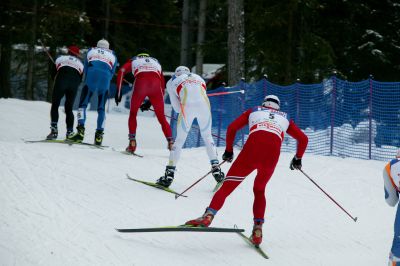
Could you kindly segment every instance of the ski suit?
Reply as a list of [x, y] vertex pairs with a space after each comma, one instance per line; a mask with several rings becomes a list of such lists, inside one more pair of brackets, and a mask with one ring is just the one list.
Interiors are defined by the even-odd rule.
[[84, 67], [85, 71], [85, 84], [81, 93], [78, 114], [78, 124], [84, 126], [86, 118], [86, 108], [94, 92], [97, 92], [98, 100], [98, 106], [97, 110], [98, 114], [97, 123], [97, 130], [104, 131], [105, 113], [105, 104], [108, 97], [110, 82], [116, 70], [117, 60], [114, 51], [104, 48], [95, 47], [90, 49], [87, 54]]
[[216, 148], [212, 137], [211, 130], [212, 120], [209, 100], [206, 93], [206, 85], [204, 80], [197, 74], [189, 73], [191, 74], [183, 74], [177, 77], [173, 76], [167, 83], [167, 89], [171, 102], [172, 107], [176, 113], [179, 113], [177, 125], [177, 134], [175, 140], [175, 142], [169, 157], [169, 166], [176, 166], [177, 163], [180, 157], [181, 151], [187, 137], [188, 133], [195, 118], [196, 118], [199, 126], [200, 132], [206, 146], [207, 153], [211, 164], [218, 163]]
[[289, 121], [286, 113], [274, 109], [257, 106], [246, 111], [230, 124], [227, 131], [226, 146], [226, 151], [232, 152], [234, 140], [237, 131], [248, 124], [249, 126], [249, 136], [242, 150], [232, 165], [227, 174], [223, 184], [220, 189], [216, 192], [210, 204], [209, 208], [218, 211], [223, 205], [225, 200], [230, 194], [253, 170], [257, 170], [253, 188], [254, 198], [253, 209], [254, 221], [264, 221], [264, 216], [266, 205], [265, 188], [273, 173], [279, 158], [281, 145], [286, 132], [298, 141], [296, 156], [298, 158], [302, 158], [308, 143], [308, 138], [296, 125], [292, 120]]
[[398, 201], [399, 201], [400, 172], [400, 159], [399, 157], [389, 161], [383, 170], [384, 188], [385, 199], [388, 205], [393, 207], [397, 204], [397, 208], [395, 220], [394, 225], [394, 235], [391, 250], [389, 257], [389, 265], [393, 266], [400, 265], [400, 214]]
[[137, 121], [137, 112], [145, 98], [148, 97], [154, 108], [154, 111], [163, 131], [164, 135], [168, 140], [172, 140], [172, 134], [170, 126], [165, 117], [164, 110], [164, 99], [165, 81], [162, 72], [161, 66], [157, 59], [147, 56], [136, 56], [131, 59], [119, 70], [117, 78], [117, 88], [119, 92], [121, 89], [122, 83], [125, 73], [132, 72], [134, 76], [133, 92], [131, 98], [130, 113], [128, 121], [129, 133], [129, 139], [135, 139], [136, 135]]
[[53, 90], [51, 112], [51, 124], [55, 126], [57, 125], [59, 117], [58, 109], [62, 98], [65, 94], [65, 105], [66, 123], [67, 131], [73, 132], [74, 117], [73, 110], [73, 106], [78, 88], [82, 80], [82, 76], [84, 67], [81, 61], [77, 57], [70, 55], [64, 55], [58, 57], [55, 62], [56, 73]]

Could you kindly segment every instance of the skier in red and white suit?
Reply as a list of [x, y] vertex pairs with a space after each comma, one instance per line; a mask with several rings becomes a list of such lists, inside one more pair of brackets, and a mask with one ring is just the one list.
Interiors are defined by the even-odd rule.
[[[121, 88], [125, 73], [132, 72], [135, 78], [131, 100], [130, 113], [128, 122], [129, 130], [129, 145], [126, 149], [127, 152], [134, 153], [136, 149], [136, 136], [137, 120], [136, 118], [139, 107], [142, 110], [148, 110], [152, 104], [153, 105], [156, 116], [161, 126], [168, 143], [168, 149], [172, 149], [173, 140], [170, 126], [165, 117], [164, 110], [164, 101], [165, 81], [162, 72], [161, 66], [156, 58], [150, 57], [148, 53], [140, 53], [131, 59], [119, 70], [117, 78], [117, 91], [115, 96], [115, 100], [117, 104], [121, 101]], [[146, 108], [141, 107], [142, 103], [147, 96], [151, 105], [146, 103]]]
[[253, 212], [254, 218], [254, 225], [251, 240], [255, 245], [259, 245], [262, 240], [262, 227], [266, 205], [265, 188], [273, 173], [280, 155], [281, 144], [284, 138], [285, 131], [298, 141], [296, 156], [291, 160], [290, 169], [301, 169], [301, 159], [306, 149], [308, 142], [308, 138], [296, 125], [292, 120], [288, 121], [286, 113], [279, 111], [280, 106], [280, 102], [278, 97], [274, 95], [269, 95], [264, 98], [263, 106], [257, 106], [246, 111], [229, 125], [227, 132], [226, 149], [222, 159], [231, 162], [233, 159], [233, 143], [237, 131], [248, 124], [250, 133], [248, 138], [242, 150], [228, 172], [222, 186], [215, 194], [209, 206], [203, 216], [197, 219], [188, 221], [186, 224], [196, 226], [209, 226], [218, 210], [221, 209], [226, 199], [241, 182], [253, 171], [257, 169], [257, 174], [255, 178], [253, 190], [254, 194]]

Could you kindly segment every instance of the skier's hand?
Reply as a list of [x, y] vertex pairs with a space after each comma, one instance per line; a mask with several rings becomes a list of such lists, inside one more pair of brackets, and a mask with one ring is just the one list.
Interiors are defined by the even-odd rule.
[[293, 170], [298, 169], [296, 170], [301, 170], [302, 166], [302, 159], [300, 158], [296, 158], [298, 157], [294, 156], [290, 164], [290, 169]]
[[119, 102], [120, 103], [122, 99], [122, 92], [120, 96], [117, 89], [117, 91], [115, 95], [115, 102], [118, 107]]
[[150, 108], [152, 104], [151, 103], [149, 100], [145, 100], [140, 107], [140, 109], [143, 113], [143, 111], [148, 111]]
[[222, 159], [225, 161], [232, 162], [233, 158], [233, 152], [230, 152], [225, 150], [224, 154], [222, 155]]

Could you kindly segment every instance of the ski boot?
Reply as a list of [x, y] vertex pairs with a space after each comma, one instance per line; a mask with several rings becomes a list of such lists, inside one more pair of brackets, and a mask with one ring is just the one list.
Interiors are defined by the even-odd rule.
[[46, 138], [46, 140], [53, 140], [57, 139], [58, 135], [58, 131], [57, 126], [52, 126], [50, 127], [51, 131], [50, 133]]
[[212, 166], [212, 167], [211, 171], [213, 172], [211, 172], [213, 176], [217, 183], [219, 183], [223, 181], [225, 176], [225, 175], [222, 171], [218, 164], [218, 162], [214, 163], [213, 161]]
[[66, 135], [66, 141], [70, 140], [70, 138], [74, 136], [74, 134], [73, 130], [67, 130]]
[[174, 177], [175, 167], [173, 166], [167, 166], [165, 170], [165, 172], [164, 176], [160, 177], [155, 183], [166, 188], [168, 188], [171, 184], [173, 181]]
[[128, 147], [124, 150], [129, 153], [134, 154], [135, 150], [136, 150], [136, 146], [137, 144], [135, 139], [130, 139]]
[[196, 219], [187, 221], [185, 224], [185, 225], [189, 225], [195, 227], [208, 227], [211, 223], [215, 215], [216, 211], [213, 210], [209, 208], [207, 208], [205, 213], [200, 217]]
[[94, 144], [100, 146], [101, 146], [103, 138], [104, 132], [104, 130], [96, 130], [95, 135]]
[[262, 225], [263, 223], [259, 221], [258, 221], [254, 223], [252, 234], [250, 238], [251, 242], [256, 246], [259, 246], [261, 244], [262, 240]]
[[72, 136], [68, 138], [68, 140], [73, 142], [80, 143], [83, 141], [84, 137], [85, 127], [82, 125], [78, 125], [77, 128], [77, 133], [76, 133]]

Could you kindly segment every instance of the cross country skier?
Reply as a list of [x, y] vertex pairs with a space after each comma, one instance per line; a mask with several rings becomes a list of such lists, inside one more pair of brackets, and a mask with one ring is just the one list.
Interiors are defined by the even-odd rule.
[[400, 265], [400, 214], [398, 200], [399, 202], [399, 194], [400, 190], [399, 186], [400, 182], [400, 150], [398, 150], [396, 157], [389, 162], [387, 164], [383, 170], [384, 187], [385, 195], [385, 199], [388, 205], [393, 207], [397, 204], [397, 209], [395, 221], [394, 226], [394, 235], [391, 249], [389, 257], [389, 265], [392, 266]]
[[105, 116], [105, 104], [108, 97], [110, 82], [115, 72], [117, 63], [117, 59], [114, 51], [109, 49], [109, 41], [102, 39], [97, 42], [97, 46], [88, 50], [85, 62], [85, 85], [82, 90], [80, 97], [80, 100], [78, 112], [78, 120], [77, 133], [69, 139], [79, 143], [83, 141], [85, 131], [86, 111], [87, 106], [94, 92], [97, 92], [98, 100], [98, 106], [97, 110], [98, 114], [97, 122], [97, 126], [95, 134], [95, 139], [94, 143], [97, 145], [101, 145], [103, 140]]
[[274, 95], [267, 95], [264, 100], [262, 106], [258, 106], [247, 110], [229, 125], [227, 132], [226, 145], [226, 149], [222, 158], [230, 163], [233, 159], [233, 143], [237, 131], [248, 124], [249, 126], [249, 137], [238, 157], [229, 170], [221, 187], [214, 195], [209, 206], [206, 210], [202, 217], [186, 222], [188, 225], [208, 227], [211, 223], [218, 210], [221, 209], [226, 199], [241, 182], [252, 172], [257, 169], [257, 174], [254, 181], [253, 191], [254, 195], [253, 212], [254, 225], [251, 237], [252, 244], [259, 245], [262, 241], [262, 226], [264, 222], [264, 217], [266, 205], [265, 190], [267, 184], [274, 171], [280, 155], [280, 148], [286, 132], [298, 141], [297, 150], [296, 154], [290, 164], [290, 169], [301, 169], [302, 165], [302, 158], [308, 143], [308, 138], [296, 125], [292, 120], [289, 121], [286, 113], [279, 111], [280, 107], [280, 101], [278, 97]]
[[211, 133], [211, 128], [212, 120], [209, 100], [206, 93], [206, 86], [205, 82], [200, 76], [190, 72], [189, 68], [185, 66], [178, 66], [175, 71], [175, 75], [167, 82], [167, 89], [174, 111], [179, 114], [177, 125], [177, 135], [169, 157], [169, 163], [166, 167], [164, 176], [160, 177], [156, 183], [165, 187], [169, 187], [173, 181], [176, 165], [180, 157], [181, 151], [195, 117], [198, 123], [201, 135], [205, 143], [212, 170], [212, 174], [217, 182], [223, 182], [224, 174], [218, 165], [217, 152]]
[[[133, 92], [131, 98], [130, 113], [128, 121], [129, 133], [129, 144], [125, 151], [130, 153], [134, 153], [137, 146], [136, 138], [137, 118], [137, 114], [139, 107], [143, 111], [149, 109], [152, 103], [157, 118], [162, 128], [163, 133], [167, 140], [169, 150], [172, 148], [173, 140], [170, 126], [165, 117], [164, 110], [164, 99], [165, 81], [162, 73], [162, 69], [157, 59], [151, 57], [143, 48], [136, 56], [126, 62], [118, 72], [117, 81], [117, 89], [115, 97], [115, 101], [117, 105], [121, 101], [122, 95], [121, 87], [125, 74], [132, 72], [135, 79], [133, 87]], [[147, 96], [149, 98], [150, 102], [143, 104], [142, 103]]]
[[61, 100], [65, 94], [65, 100], [66, 128], [66, 138], [73, 136], [73, 127], [74, 121], [73, 106], [78, 88], [82, 80], [82, 78], [84, 67], [81, 61], [77, 56], [79, 56], [79, 47], [75, 46], [68, 46], [68, 55], [62, 55], [57, 58], [55, 62], [54, 71], [55, 80], [54, 81], [51, 110], [50, 112], [51, 116], [51, 131], [46, 139], [50, 140], [57, 139], [58, 135], [58, 123], [59, 115], [58, 111]]

